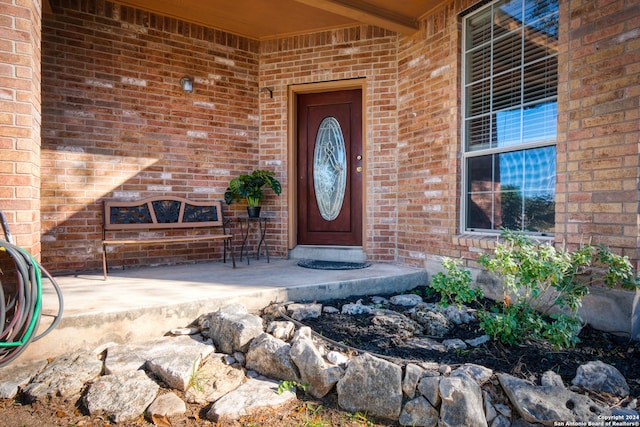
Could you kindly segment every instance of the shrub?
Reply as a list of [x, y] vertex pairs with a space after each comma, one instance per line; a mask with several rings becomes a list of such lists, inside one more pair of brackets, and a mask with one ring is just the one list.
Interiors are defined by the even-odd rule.
[[449, 305], [452, 302], [459, 304], [463, 304], [472, 302], [482, 298], [483, 294], [482, 290], [478, 288], [472, 289], [471, 284], [472, 280], [470, 271], [466, 269], [461, 268], [461, 261], [445, 257], [441, 263], [447, 271], [447, 274], [440, 272], [434, 275], [431, 284], [431, 288], [439, 294], [441, 298], [439, 304], [445, 306]]
[[640, 282], [628, 258], [617, 255], [604, 246], [583, 245], [575, 251], [556, 250], [551, 244], [537, 242], [525, 235], [505, 230], [502, 234], [503, 241], [497, 244], [492, 258], [484, 254], [480, 260], [481, 265], [502, 277], [503, 302], [498, 304], [502, 311], [481, 314], [481, 327], [495, 339], [508, 344], [521, 343], [525, 338], [543, 339], [558, 347], [569, 347], [577, 344], [581, 321], [578, 312], [584, 296], [588, 294], [590, 284], [600, 282], [611, 288], [618, 285], [626, 289], [640, 288]]

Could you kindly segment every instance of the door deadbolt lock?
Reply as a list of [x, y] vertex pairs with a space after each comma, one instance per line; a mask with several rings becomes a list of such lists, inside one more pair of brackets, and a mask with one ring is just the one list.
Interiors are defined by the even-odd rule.
[[362, 160], [362, 155], [357, 155], [356, 159], [358, 160]]

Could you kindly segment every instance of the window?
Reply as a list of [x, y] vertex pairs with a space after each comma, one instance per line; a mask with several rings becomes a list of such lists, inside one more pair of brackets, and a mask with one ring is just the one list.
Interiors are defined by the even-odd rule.
[[468, 231], [497, 231], [502, 228], [541, 233], [553, 233], [555, 224], [557, 87], [558, 0], [500, 0], [474, 12], [464, 18], [463, 130], [464, 188], [463, 212], [464, 229]]

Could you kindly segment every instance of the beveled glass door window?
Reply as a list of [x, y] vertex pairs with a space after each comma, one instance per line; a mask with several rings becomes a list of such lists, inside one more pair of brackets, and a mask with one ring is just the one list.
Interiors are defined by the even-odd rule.
[[333, 117], [326, 117], [321, 123], [316, 137], [313, 161], [313, 181], [317, 205], [323, 219], [329, 221], [336, 220], [342, 208], [345, 193], [347, 174], [347, 159], [344, 138], [338, 121]]

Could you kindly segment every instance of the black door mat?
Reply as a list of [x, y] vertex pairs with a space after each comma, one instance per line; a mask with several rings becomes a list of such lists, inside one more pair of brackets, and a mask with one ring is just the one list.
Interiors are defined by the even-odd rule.
[[368, 263], [348, 262], [331, 261], [312, 260], [307, 259], [299, 261], [297, 265], [306, 268], [322, 270], [347, 270], [360, 269], [368, 267], [372, 264]]

